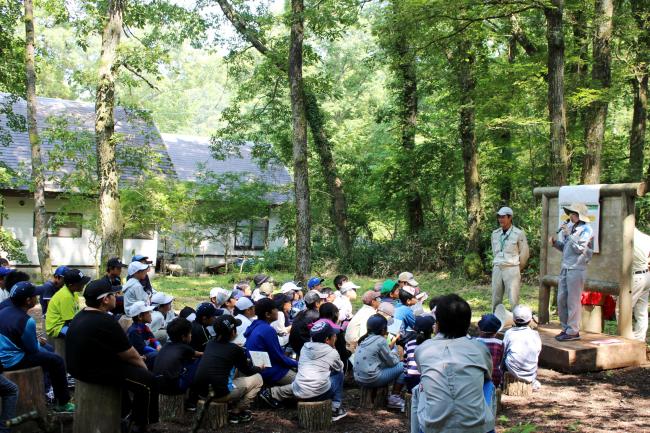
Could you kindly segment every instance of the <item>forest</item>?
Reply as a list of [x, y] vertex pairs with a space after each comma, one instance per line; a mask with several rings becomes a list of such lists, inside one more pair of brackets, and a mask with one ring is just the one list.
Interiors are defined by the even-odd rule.
[[[188, 195], [177, 182], [150, 175], [137, 188], [149, 190], [144, 199], [132, 196], [134, 185], [118, 185], [113, 113], [116, 106], [128, 107], [151, 118], [160, 132], [210, 136], [215, 157], [233, 152], [249, 141], [260, 164], [278, 160], [293, 174], [292, 199], [282, 206], [278, 234], [289, 238], [288, 247], [265, 254], [267, 267], [294, 271], [298, 282], [315, 272], [333, 269], [367, 275], [387, 275], [405, 269], [416, 271], [460, 270], [475, 279], [490, 268], [489, 234], [496, 226], [495, 211], [504, 204], [513, 208], [515, 224], [527, 232], [532, 252], [539, 251], [540, 203], [532, 196], [534, 187], [555, 185], [642, 182], [649, 176], [646, 145], [650, 46], [650, 0], [272, 0], [33, 0], [0, 1], [0, 92], [28, 101], [28, 117], [13, 116], [9, 97], [0, 108], [7, 121], [0, 125], [0, 140], [6, 147], [10, 128], [29, 129], [33, 155], [40, 139], [33, 124], [34, 96], [88, 101], [95, 103], [95, 135], [84, 140], [66, 139], [67, 125], [55, 121], [45, 135], [62, 142], [61, 154], [32, 159], [30, 183], [36, 206], [35, 235], [44, 239], [43, 166], [61, 158], [74, 158], [80, 166], [74, 192], [85, 186], [93, 195], [103, 260], [119, 251], [123, 234], [144, 212], [159, 230], [173, 230], [169, 223], [202, 224], [201, 219], [224, 219], [258, 212], [249, 195], [261, 190], [234, 191], [227, 197], [243, 205], [228, 209], [223, 200], [212, 203], [225, 211], [211, 215], [205, 200], [194, 206], [202, 191]], [[643, 198], [637, 201], [639, 227], [650, 225], [650, 203]], [[5, 186], [20, 177], [0, 161], [0, 182]], [[17, 248], [6, 231], [0, 231], [0, 246], [6, 251]], [[535, 275], [536, 252], [527, 273]], [[39, 242], [39, 257], [47, 243]]]

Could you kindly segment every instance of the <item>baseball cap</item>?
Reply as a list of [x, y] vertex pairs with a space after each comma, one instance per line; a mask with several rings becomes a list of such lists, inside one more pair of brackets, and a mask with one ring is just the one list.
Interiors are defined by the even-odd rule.
[[249, 298], [245, 297], [242, 297], [237, 300], [235, 307], [241, 311], [243, 311], [250, 308], [254, 306], [254, 304]]
[[310, 335], [313, 342], [318, 342], [322, 343], [330, 336], [339, 334], [340, 330], [331, 326], [327, 321], [323, 320], [319, 320], [313, 324], [310, 330]]
[[484, 314], [481, 318], [478, 323], [478, 327], [480, 331], [488, 333], [494, 333], [498, 332], [501, 327], [501, 322], [497, 316], [491, 313], [489, 314]]
[[64, 275], [64, 284], [68, 285], [80, 283], [85, 286], [91, 279], [90, 277], [86, 276], [78, 269], [68, 269]]
[[420, 332], [431, 331], [435, 323], [435, 319], [431, 316], [425, 315], [421, 315], [416, 318], [415, 323], [413, 328], [415, 332]]
[[215, 287], [210, 290], [210, 298], [216, 298], [216, 301], [215, 301], [217, 305], [222, 305], [230, 298], [232, 294], [232, 290], [227, 290], [223, 288], [219, 287]]
[[111, 293], [116, 293], [121, 290], [121, 286], [112, 286], [110, 282], [106, 278], [90, 281], [86, 286], [83, 293], [84, 298], [89, 299], [95, 300], [100, 299]]
[[179, 312], [179, 316], [185, 318], [189, 321], [192, 322], [194, 321], [196, 317], [196, 313], [194, 309], [188, 306], [186, 306]]
[[271, 282], [267, 281], [263, 283], [259, 286], [259, 291], [267, 296], [270, 296], [273, 292], [273, 285]]
[[377, 311], [385, 314], [391, 317], [395, 316], [394, 315], [395, 308], [393, 304], [389, 302], [382, 302], [379, 307]]
[[383, 283], [381, 287], [380, 293], [385, 295], [390, 293], [394, 288], [396, 284], [396, 282], [390, 279], [386, 279]]
[[215, 332], [219, 335], [232, 332], [238, 326], [242, 324], [241, 320], [237, 319], [230, 315], [226, 314], [218, 317], [215, 322], [214, 327]]
[[532, 312], [529, 306], [523, 305], [517, 305], [513, 310], [513, 319], [515, 323], [520, 324], [524, 324], [530, 322], [532, 319]]
[[255, 275], [255, 276], [253, 279], [255, 286], [259, 286], [268, 280], [269, 280], [269, 276], [268, 276], [264, 274], [257, 274], [259, 275]]
[[409, 285], [415, 287], [419, 286], [419, 284], [414, 278], [413, 274], [409, 272], [403, 272], [399, 274], [398, 279], [399, 282], [405, 282]]
[[9, 296], [12, 299], [26, 299], [34, 296], [38, 294], [36, 287], [31, 282], [27, 281], [20, 281], [12, 286]]
[[142, 313], [153, 311], [155, 307], [151, 305], [147, 305], [144, 301], [137, 301], [133, 303], [132, 303], [129, 309], [130, 314], [128, 315], [131, 317], [135, 317]]
[[151, 301], [152, 305], [165, 305], [170, 303], [173, 301], [174, 297], [171, 296], [161, 292], [157, 292], [152, 296]]
[[406, 286], [404, 286], [400, 289], [408, 293], [413, 296], [416, 294], [415, 287], [408, 285]]
[[321, 293], [315, 290], [311, 290], [304, 296], [304, 300], [306, 304], [313, 304], [318, 301], [327, 298], [327, 294]]
[[320, 284], [326, 279], [318, 277], [317, 277], [313, 277], [309, 279], [307, 285], [308, 288], [311, 289], [319, 284]]
[[202, 317], [210, 317], [217, 316], [219, 312], [215, 306], [211, 303], [201, 303], [197, 308], [195, 313], [197, 318]]
[[513, 210], [509, 207], [502, 207], [497, 211], [497, 215], [499, 216], [503, 216], [508, 215], [513, 216]]
[[244, 291], [241, 290], [235, 287], [232, 291], [231, 297], [237, 300], [244, 296]]
[[110, 258], [107, 262], [107, 267], [109, 268], [113, 268], [118, 267], [125, 268], [128, 266], [127, 265], [121, 262], [119, 258], [113, 257], [115, 258]]
[[143, 259], [146, 263], [147, 264], [152, 264], [152, 261], [148, 260], [150, 258], [147, 256], [141, 255], [137, 254], [139, 255], [134, 255], [132, 258], [132, 262], [141, 262]]
[[290, 281], [283, 284], [280, 289], [281, 293], [286, 294], [293, 291], [300, 291], [301, 289], [300, 287], [296, 285], [293, 281]]
[[368, 333], [380, 335], [383, 331], [389, 324], [388, 320], [384, 317], [378, 314], [375, 314], [370, 317], [367, 322], [367, 329]]
[[0, 277], [3, 277], [9, 274], [12, 270], [11, 268], [1, 267], [0, 268]]
[[278, 310], [282, 311], [282, 306], [283, 308], [284, 304], [289, 303], [292, 301], [292, 297], [282, 293], [279, 293], [274, 295], [272, 299], [278, 309]]
[[133, 261], [128, 265], [128, 269], [127, 272], [129, 276], [133, 275], [137, 272], [148, 269], [149, 265], [148, 264], [144, 264], [138, 261]]
[[56, 268], [53, 275], [58, 277], [62, 277], [64, 276], [66, 271], [70, 269], [66, 266], [60, 266]]
[[380, 293], [373, 290], [368, 290], [362, 297], [362, 302], [367, 305], [371, 304], [373, 300], [378, 299], [381, 297]]
[[361, 287], [359, 286], [354, 283], [350, 281], [345, 281], [341, 286], [340, 291], [341, 293], [345, 293], [351, 290], [355, 290]]

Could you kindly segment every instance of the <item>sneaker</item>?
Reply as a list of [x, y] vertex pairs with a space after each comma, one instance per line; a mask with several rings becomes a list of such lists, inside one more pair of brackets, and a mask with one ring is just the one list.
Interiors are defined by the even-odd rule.
[[75, 387], [75, 379], [69, 374], [67, 374], [67, 384], [69, 389], [74, 389]]
[[246, 423], [251, 421], [252, 419], [252, 415], [251, 411], [247, 410], [245, 410], [239, 413], [239, 423]]
[[69, 402], [63, 405], [55, 405], [53, 408], [54, 411], [60, 413], [74, 413], [75, 409], [75, 405], [73, 403]]
[[337, 408], [332, 410], [332, 421], [336, 421], [346, 416], [347, 416], [347, 411], [341, 407], [339, 407]]
[[188, 400], [185, 403], [184, 407], [185, 411], [194, 413], [195, 412], [197, 411], [197, 404], [196, 402], [192, 402]]
[[538, 380], [534, 380], [532, 383], [532, 390], [534, 391], [538, 391], [540, 390], [542, 386], [540, 382]]
[[277, 409], [281, 407], [281, 402], [277, 400], [272, 397], [271, 392], [269, 388], [264, 388], [259, 394], [260, 398], [270, 407], [273, 409]]
[[398, 395], [390, 395], [388, 398], [388, 402], [387, 407], [389, 408], [396, 409], [400, 409], [400, 410], [404, 407], [405, 403], [403, 399]]
[[557, 337], [556, 338], [557, 341], [564, 342], [569, 341], [580, 340], [581, 338], [579, 334], [580, 333], [574, 334], [569, 334], [565, 333], [564, 335], [561, 335]]
[[563, 336], [567, 334], [566, 333], [564, 330], [562, 331], [554, 337], [556, 340], [560, 341]]
[[229, 412], [228, 415], [228, 422], [231, 424], [237, 424], [240, 422], [238, 413]]

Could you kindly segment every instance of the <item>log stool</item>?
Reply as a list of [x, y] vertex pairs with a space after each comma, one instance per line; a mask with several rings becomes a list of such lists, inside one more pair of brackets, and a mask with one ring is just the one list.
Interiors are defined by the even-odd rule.
[[175, 395], [167, 395], [159, 394], [159, 418], [161, 422], [179, 422], [183, 421], [185, 394]]
[[502, 412], [502, 390], [499, 388], [497, 388], [496, 391], [496, 414], [494, 415], [497, 415]]
[[515, 396], [522, 397], [529, 396], [532, 392], [532, 383], [525, 382], [518, 379], [508, 372], [504, 373], [504, 387], [503, 394], [510, 396]]
[[39, 367], [31, 367], [33, 368], [10, 371], [4, 371], [4, 376], [18, 387], [19, 393], [16, 410], [16, 417], [20, 419], [21, 424], [12, 428], [13, 433], [38, 431], [39, 425], [34, 418], [40, 418], [41, 424], [46, 419], [47, 413], [44, 391], [44, 381], [42, 369]]
[[408, 420], [410, 420], [411, 416], [412, 397], [412, 393], [406, 393], [404, 398], [405, 402], [405, 414]]
[[207, 408], [205, 406], [205, 401], [202, 400], [198, 402], [197, 409], [197, 416], [202, 416], [203, 418], [200, 427], [209, 430], [216, 430], [222, 428], [228, 424], [228, 407], [227, 403], [211, 402]]
[[364, 409], [379, 409], [385, 407], [388, 394], [388, 387], [378, 387], [374, 388], [360, 387], [360, 407]]
[[332, 404], [331, 400], [324, 400], [326, 401], [312, 402], [298, 402], [297, 406], [298, 414], [298, 423], [300, 427], [309, 431], [318, 431], [328, 429], [332, 423]]
[[75, 398], [76, 408], [74, 416], [73, 429], [73, 433], [114, 433], [120, 431], [121, 413], [121, 404], [122, 392], [120, 388], [105, 385], [86, 383], [77, 379], [75, 389]]
[[55, 353], [62, 357], [65, 363], [66, 356], [65, 353], [65, 339], [63, 338], [52, 338], [51, 340], [54, 348]]

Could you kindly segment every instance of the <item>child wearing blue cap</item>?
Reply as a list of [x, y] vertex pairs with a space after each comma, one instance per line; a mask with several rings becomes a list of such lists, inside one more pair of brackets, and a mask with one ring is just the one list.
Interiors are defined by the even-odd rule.
[[56, 292], [63, 287], [64, 283], [64, 277], [69, 268], [65, 266], [59, 266], [55, 270], [51, 279], [47, 281], [41, 286], [37, 287], [37, 291], [40, 295], [40, 302], [43, 316], [45, 316], [48, 308], [49, 302]]

